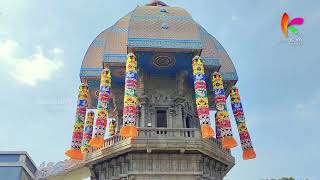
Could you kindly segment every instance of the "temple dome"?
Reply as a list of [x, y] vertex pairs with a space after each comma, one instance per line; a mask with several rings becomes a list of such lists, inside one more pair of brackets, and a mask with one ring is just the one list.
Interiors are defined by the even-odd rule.
[[128, 48], [143, 47], [151, 48], [192, 49], [199, 50], [202, 58], [206, 64], [213, 64], [217, 62], [221, 64], [220, 71], [224, 77], [225, 80], [237, 81], [237, 75], [233, 64], [227, 53], [219, 42], [200, 25], [196, 22], [193, 19], [185, 9], [178, 7], [171, 7], [160, 1], [155, 1], [143, 6], [139, 6], [129, 13], [120, 19], [112, 26], [100, 33], [94, 40], [89, 47], [85, 55], [82, 65], [80, 75], [81, 77], [88, 76], [94, 76], [100, 74], [95, 72], [100, 72], [103, 67], [103, 63], [124, 63]]

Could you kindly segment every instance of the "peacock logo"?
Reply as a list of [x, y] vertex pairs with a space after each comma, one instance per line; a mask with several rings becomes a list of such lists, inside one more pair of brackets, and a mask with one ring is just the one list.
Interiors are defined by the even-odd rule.
[[288, 36], [288, 28], [292, 33], [297, 34], [298, 34], [298, 30], [295, 27], [295, 25], [302, 25], [304, 22], [304, 18], [300, 18], [300, 17], [292, 19], [289, 23], [289, 15], [285, 12], [282, 17], [281, 24], [281, 28], [283, 33], [286, 39]]

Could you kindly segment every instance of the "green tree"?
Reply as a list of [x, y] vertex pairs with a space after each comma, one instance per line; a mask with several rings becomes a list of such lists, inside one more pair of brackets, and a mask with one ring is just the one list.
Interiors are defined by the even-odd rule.
[[283, 177], [278, 180], [295, 180], [295, 178], [291, 177]]

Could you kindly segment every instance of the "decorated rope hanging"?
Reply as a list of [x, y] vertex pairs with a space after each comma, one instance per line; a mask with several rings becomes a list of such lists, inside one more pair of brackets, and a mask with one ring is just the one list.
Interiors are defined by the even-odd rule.
[[231, 94], [230, 95], [231, 99], [231, 103], [233, 112], [236, 122], [240, 138], [242, 150], [243, 150], [243, 159], [246, 160], [250, 159], [254, 159], [256, 156], [255, 152], [253, 148], [251, 139], [248, 131], [247, 128], [244, 115], [243, 109], [239, 94], [238, 89], [237, 87], [233, 86], [231, 90]]
[[88, 153], [89, 151], [89, 143], [92, 137], [93, 129], [94, 117], [94, 113], [95, 112], [92, 111], [88, 112], [86, 117], [85, 128], [84, 128], [82, 144], [81, 150], [83, 154]]
[[135, 55], [131, 53], [129, 53], [127, 57], [126, 68], [125, 87], [124, 98], [123, 119], [123, 125], [120, 130], [120, 136], [126, 137], [130, 137], [135, 138], [138, 134], [138, 132], [136, 127], [137, 109], [137, 97], [136, 93], [137, 81], [137, 61]]
[[111, 74], [110, 69], [106, 68], [102, 71], [101, 76], [100, 88], [99, 92], [97, 108], [97, 114], [98, 114], [96, 119], [95, 126], [94, 136], [91, 140], [89, 144], [91, 146], [97, 148], [101, 148], [103, 145], [104, 141], [104, 137], [107, 123], [107, 119], [109, 111], [110, 92], [111, 82]]
[[85, 117], [87, 106], [87, 100], [89, 93], [87, 84], [81, 84], [79, 88], [78, 99], [76, 111], [76, 115], [75, 120], [73, 133], [72, 138], [71, 148], [65, 152], [65, 155], [71, 158], [72, 159], [76, 159], [80, 160], [83, 159], [83, 155], [81, 151], [81, 147], [83, 138], [83, 131], [84, 127]]
[[230, 124], [229, 114], [227, 110], [225, 93], [224, 90], [223, 82], [221, 74], [217, 72], [213, 73], [212, 81], [216, 107], [217, 111], [217, 122], [216, 127], [217, 125], [220, 131], [222, 146], [229, 149], [237, 146], [237, 143], [234, 138], [232, 133], [231, 122]]
[[109, 136], [113, 136], [115, 133], [116, 123], [114, 119], [112, 119], [109, 123]]
[[196, 103], [197, 112], [201, 127], [202, 137], [202, 138], [206, 138], [213, 137], [214, 135], [214, 131], [211, 126], [210, 121], [209, 108], [208, 101], [205, 78], [204, 69], [202, 62], [199, 56], [195, 56], [192, 61], [194, 84], [195, 91]]
[[217, 112], [215, 113], [215, 117], [216, 131], [216, 139], [221, 140], [221, 133], [219, 127], [217, 126], [218, 122], [217, 116]]

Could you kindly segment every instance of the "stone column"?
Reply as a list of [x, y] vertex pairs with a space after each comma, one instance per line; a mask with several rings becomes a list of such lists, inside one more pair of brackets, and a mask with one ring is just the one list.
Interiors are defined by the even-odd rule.
[[116, 133], [119, 132], [119, 131], [122, 126], [122, 117], [123, 101], [124, 87], [119, 88], [115, 89], [116, 88], [111, 87], [111, 89], [113, 104], [114, 108], [112, 113], [116, 120]]
[[178, 95], [183, 97], [185, 94], [185, 82], [188, 72], [186, 71], [181, 71], [176, 74], [177, 87], [178, 91]]
[[175, 109], [173, 108], [169, 108], [167, 112], [167, 117], [168, 115], [167, 120], [167, 128], [173, 128], [174, 126], [174, 122], [173, 122], [175, 118], [174, 119], [175, 113]]
[[174, 101], [174, 105], [176, 110], [174, 111], [176, 111], [175, 115], [176, 115], [174, 119], [173, 126], [173, 128], [183, 128], [183, 122], [184, 124], [182, 117], [182, 113], [183, 109], [182, 111], [184, 104], [183, 104], [185, 100], [185, 99], [181, 97], [176, 97], [176, 99]]
[[187, 116], [185, 111], [183, 107], [182, 108], [182, 120], [183, 128], [184, 128], [188, 127], [186, 125], [186, 116]]
[[116, 112], [115, 110], [115, 115], [117, 124], [116, 128], [116, 132], [117, 134], [120, 130], [120, 128], [121, 128], [123, 123], [122, 118], [123, 111], [121, 110], [117, 110]]
[[139, 68], [137, 73], [138, 75], [138, 83], [137, 92], [137, 96], [140, 97], [145, 95], [145, 86], [144, 82], [145, 80], [145, 76], [144, 71], [140, 68]]
[[148, 119], [148, 123], [149, 121], [152, 125], [152, 127], [157, 127], [156, 120], [156, 111], [154, 107], [149, 107], [149, 112], [150, 114], [149, 115], [150, 119]]
[[145, 127], [147, 126], [146, 121], [147, 123], [146, 112], [146, 107], [148, 104], [148, 100], [147, 96], [144, 95], [140, 98], [139, 99], [141, 108], [140, 106], [140, 112], [141, 114], [139, 122], [140, 120], [140, 127]]

